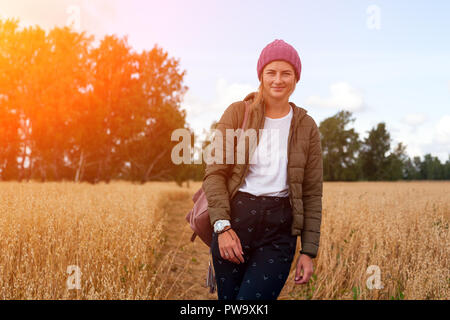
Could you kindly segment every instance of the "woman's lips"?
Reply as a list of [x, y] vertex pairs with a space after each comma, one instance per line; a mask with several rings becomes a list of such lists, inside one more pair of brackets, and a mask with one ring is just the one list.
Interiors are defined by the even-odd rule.
[[271, 88], [274, 89], [276, 91], [281, 91], [285, 88], [283, 87], [275, 87]]

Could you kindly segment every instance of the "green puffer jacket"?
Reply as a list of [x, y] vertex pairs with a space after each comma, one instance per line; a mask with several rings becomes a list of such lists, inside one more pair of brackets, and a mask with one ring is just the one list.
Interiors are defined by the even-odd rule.
[[[289, 132], [288, 143], [288, 173], [289, 197], [292, 208], [293, 218], [291, 229], [291, 235], [301, 235], [302, 252], [314, 258], [317, 254], [319, 245], [322, 205], [323, 175], [323, 169], [320, 136], [318, 128], [312, 117], [306, 114], [306, 110], [290, 102], [293, 112], [293, 116]], [[256, 147], [249, 151], [248, 143], [245, 144], [245, 164], [226, 164], [226, 148], [234, 148], [234, 159], [237, 160], [237, 149], [234, 141], [234, 137], [225, 135], [225, 129], [239, 129], [243, 122], [245, 106], [244, 101], [248, 100], [251, 104], [257, 92], [252, 92], [246, 96], [244, 100], [233, 103], [225, 111], [218, 123], [216, 128], [223, 133], [223, 164], [215, 163], [207, 165], [202, 187], [206, 195], [211, 224], [220, 219], [231, 220], [230, 213], [230, 201], [234, 196], [243, 183], [249, 168], [249, 160]], [[265, 107], [259, 105], [249, 113], [248, 123], [244, 129], [256, 129], [257, 140], [259, 143], [259, 129], [264, 129]]]

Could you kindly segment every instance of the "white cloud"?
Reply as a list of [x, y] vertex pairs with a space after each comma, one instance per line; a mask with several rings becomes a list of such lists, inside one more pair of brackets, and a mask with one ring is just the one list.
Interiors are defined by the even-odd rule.
[[330, 85], [330, 97], [311, 96], [307, 98], [305, 104], [318, 107], [329, 108], [333, 108], [341, 110], [358, 111], [364, 109], [365, 105], [364, 99], [363, 95], [361, 91], [357, 89], [352, 87], [349, 83], [345, 82], [337, 82]]
[[235, 83], [228, 83], [225, 79], [221, 78], [217, 80], [216, 87], [216, 97], [215, 101], [211, 105], [211, 111], [215, 113], [217, 111], [223, 111], [232, 103], [239, 100], [243, 100], [247, 94], [257, 89], [252, 86], [247, 84]]
[[227, 107], [234, 102], [243, 100], [248, 93], [258, 90], [251, 85], [239, 83], [228, 83], [224, 78], [219, 78], [216, 83], [215, 94], [212, 100], [208, 101], [202, 98], [191, 90], [186, 93], [181, 107], [187, 111], [187, 121], [192, 129], [200, 136], [204, 129], [208, 131], [213, 121], [218, 121]]
[[404, 121], [394, 125], [394, 128], [390, 131], [393, 139], [391, 146], [395, 146], [397, 142], [401, 142], [407, 146], [407, 152], [410, 157], [417, 156], [423, 157], [425, 154], [430, 153], [434, 156], [437, 156], [441, 162], [445, 162], [448, 158], [450, 151], [450, 115], [444, 115], [438, 120], [432, 123], [428, 121], [419, 126], [414, 127]]
[[423, 157], [424, 153], [425, 155], [429, 149], [429, 148], [433, 143], [433, 128], [431, 124], [425, 125], [415, 128], [407, 124], [403, 123], [392, 124], [392, 128], [388, 131], [391, 133], [392, 142], [391, 143], [391, 147], [395, 147], [398, 142], [402, 142], [402, 144], [407, 146], [406, 152], [411, 158], [415, 156], [419, 156]]
[[435, 135], [436, 142], [440, 144], [446, 145], [448, 146], [448, 150], [450, 153], [450, 115], [444, 115], [438, 122], [436, 126]]
[[427, 119], [426, 115], [419, 113], [411, 113], [413, 114], [408, 114], [403, 118], [403, 122], [404, 122], [409, 125], [414, 127], [423, 124], [426, 120]]
[[436, 124], [433, 136], [433, 145], [429, 147], [431, 147], [433, 151], [432, 154], [440, 158], [441, 162], [445, 162], [449, 159], [450, 151], [450, 115], [444, 115]]

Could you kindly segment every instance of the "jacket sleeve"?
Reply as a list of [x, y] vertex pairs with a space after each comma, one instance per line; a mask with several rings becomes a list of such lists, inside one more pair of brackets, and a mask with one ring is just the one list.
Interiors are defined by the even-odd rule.
[[[233, 164], [226, 164], [226, 150], [234, 151], [233, 143], [234, 139], [231, 134], [229, 138], [225, 134], [227, 129], [234, 129], [237, 125], [237, 120], [235, 110], [237, 103], [233, 103], [227, 108], [215, 128], [222, 133], [222, 160], [220, 164], [215, 162], [206, 165], [205, 174], [203, 180], [202, 187], [206, 196], [208, 204], [208, 209], [211, 225], [214, 225], [214, 221], [221, 219], [230, 220], [230, 203], [229, 194], [227, 186], [227, 180], [230, 174]], [[215, 157], [214, 147], [211, 153], [212, 157]]]
[[305, 168], [302, 189], [302, 196], [304, 212], [304, 222], [301, 237], [301, 244], [302, 248], [301, 253], [307, 254], [313, 258], [315, 258], [318, 252], [320, 235], [320, 229], [322, 213], [323, 172], [322, 152], [319, 129], [313, 119], [312, 129], [310, 136], [310, 143], [307, 161]]

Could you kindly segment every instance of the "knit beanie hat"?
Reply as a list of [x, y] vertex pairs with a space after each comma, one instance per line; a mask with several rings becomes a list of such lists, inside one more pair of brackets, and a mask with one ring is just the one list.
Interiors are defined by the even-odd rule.
[[262, 51], [258, 60], [257, 67], [258, 78], [261, 80], [261, 74], [265, 66], [269, 63], [276, 60], [283, 60], [290, 63], [294, 69], [297, 82], [299, 81], [301, 72], [301, 62], [298, 53], [294, 47], [282, 40], [277, 39], [267, 45]]

